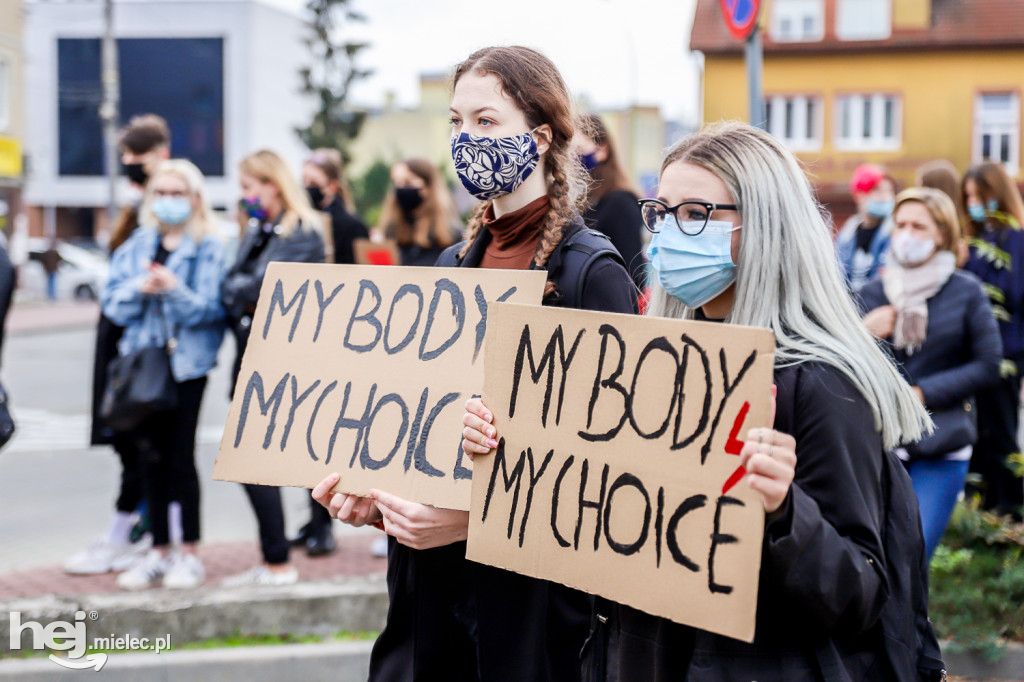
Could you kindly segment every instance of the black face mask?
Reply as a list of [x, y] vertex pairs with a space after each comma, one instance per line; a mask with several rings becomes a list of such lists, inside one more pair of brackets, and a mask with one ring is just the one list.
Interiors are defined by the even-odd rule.
[[320, 208], [324, 202], [325, 196], [322, 188], [315, 185], [306, 187], [310, 200], [314, 208]]
[[145, 170], [143, 164], [139, 163], [133, 163], [129, 164], [123, 164], [124, 170], [126, 175], [130, 181], [138, 185], [143, 186], [147, 183], [149, 176]]
[[406, 213], [410, 213], [420, 206], [424, 201], [419, 189], [415, 188], [396, 188], [395, 192], [397, 202], [401, 208]]

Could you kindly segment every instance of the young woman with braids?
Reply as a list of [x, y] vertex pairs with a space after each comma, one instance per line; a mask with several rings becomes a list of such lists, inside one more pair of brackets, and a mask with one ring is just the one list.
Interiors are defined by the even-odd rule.
[[[457, 67], [454, 77], [452, 154], [460, 181], [482, 201], [469, 220], [466, 240], [442, 253], [438, 265], [548, 270], [544, 304], [626, 313], [635, 312], [635, 290], [618, 254], [604, 236], [585, 228], [578, 212], [586, 182], [571, 143], [576, 128], [570, 96], [556, 68], [544, 55], [520, 46], [481, 49]], [[589, 629], [590, 596], [565, 587], [465, 560], [468, 513], [434, 508], [402, 500], [384, 491], [372, 491], [368, 498], [329, 493], [339, 479], [335, 473], [322, 481], [312, 494], [338, 518], [355, 526], [381, 522], [390, 537], [388, 576], [390, 606], [387, 623], [371, 653], [370, 680], [529, 680], [539, 682], [573, 682], [580, 674], [579, 654]], [[583, 274], [573, 263], [575, 242], [603, 252]]]

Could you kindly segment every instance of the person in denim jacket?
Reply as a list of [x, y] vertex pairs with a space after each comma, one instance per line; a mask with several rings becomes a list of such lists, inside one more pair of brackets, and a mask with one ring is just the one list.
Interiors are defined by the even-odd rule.
[[[225, 326], [220, 291], [224, 268], [224, 254], [207, 201], [201, 172], [189, 161], [175, 160], [162, 163], [149, 183], [140, 226], [113, 255], [109, 281], [103, 297], [104, 315], [125, 328], [118, 350], [122, 356], [146, 347], [167, 345], [171, 352], [171, 369], [179, 390], [176, 408], [154, 414], [138, 427], [134, 435], [142, 453], [146, 492], [149, 503], [154, 548], [143, 560], [118, 577], [118, 584], [125, 589], [143, 589], [161, 582], [165, 587], [186, 588], [201, 584], [205, 572], [194, 551], [200, 535], [199, 512], [199, 484], [194, 462], [195, 440], [200, 405], [209, 372], [215, 365]], [[181, 541], [178, 551], [170, 552], [168, 514], [180, 515]]]

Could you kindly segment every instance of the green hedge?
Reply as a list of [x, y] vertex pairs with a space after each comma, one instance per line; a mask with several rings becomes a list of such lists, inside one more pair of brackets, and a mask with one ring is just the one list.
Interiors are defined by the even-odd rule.
[[1006, 641], [1024, 641], [1024, 526], [981, 510], [975, 499], [957, 505], [941, 544], [936, 550], [930, 566], [930, 597], [929, 612], [939, 637], [951, 639], [951, 647], [978, 653], [991, 660], [999, 659]]

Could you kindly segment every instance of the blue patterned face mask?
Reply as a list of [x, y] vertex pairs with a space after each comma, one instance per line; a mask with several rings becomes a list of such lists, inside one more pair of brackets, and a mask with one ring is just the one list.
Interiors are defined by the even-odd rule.
[[654, 234], [646, 253], [657, 275], [659, 283], [669, 294], [683, 302], [689, 308], [696, 309], [714, 299], [728, 288], [736, 279], [736, 267], [731, 258], [731, 233], [741, 227], [726, 221], [710, 221], [699, 234], [692, 236], [683, 233], [673, 216], [667, 214], [659, 231]]
[[525, 134], [496, 138], [473, 135], [464, 132], [451, 138], [451, 151], [457, 173], [463, 185], [472, 195], [481, 200], [489, 200], [512, 193], [526, 180], [538, 164], [540, 158], [532, 130]]
[[977, 222], [983, 222], [986, 217], [986, 210], [984, 206], [980, 204], [969, 204], [967, 207], [967, 212], [972, 221]]

